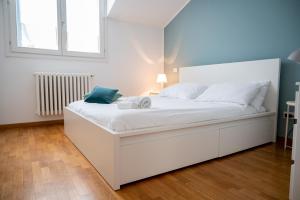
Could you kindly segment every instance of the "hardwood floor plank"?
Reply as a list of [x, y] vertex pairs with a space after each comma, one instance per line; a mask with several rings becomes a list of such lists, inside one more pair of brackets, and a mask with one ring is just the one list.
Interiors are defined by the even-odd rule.
[[0, 129], [0, 199], [28, 199], [32, 200], [45, 199], [79, 200], [83, 199], [134, 200], [192, 200], [196, 199], [211, 200], [242, 200], [257, 200], [264, 199], [277, 200], [288, 199], [291, 152], [283, 150], [274, 144], [266, 145], [219, 159], [209, 161], [157, 176], [122, 186], [120, 191], [113, 191], [93, 167], [71, 142], [64, 135], [63, 125], [49, 125], [46, 126]]

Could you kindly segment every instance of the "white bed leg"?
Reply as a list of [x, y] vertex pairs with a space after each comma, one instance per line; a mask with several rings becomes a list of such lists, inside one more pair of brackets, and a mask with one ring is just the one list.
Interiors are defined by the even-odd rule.
[[113, 188], [111, 189], [115, 190], [119, 190], [120, 189], [120, 185], [117, 185], [117, 184], [111, 187]]
[[114, 135], [114, 185], [113, 183], [112, 188], [115, 190], [119, 190], [120, 188], [120, 169], [121, 171], [120, 166], [120, 137], [118, 135]]

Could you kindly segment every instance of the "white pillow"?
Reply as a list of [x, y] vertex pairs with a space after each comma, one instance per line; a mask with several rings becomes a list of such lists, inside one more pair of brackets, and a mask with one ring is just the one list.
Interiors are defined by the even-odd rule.
[[223, 84], [215, 84], [211, 86], [201, 95], [196, 99], [197, 101], [210, 102], [219, 102], [232, 103], [236, 103], [242, 105], [249, 105], [252, 101], [258, 92], [259, 88], [260, 88], [258, 83], [225, 83]]
[[204, 92], [207, 88], [207, 86], [205, 86], [195, 83], [179, 83], [172, 86], [168, 87], [164, 89], [160, 92], [159, 96], [164, 97], [168, 97], [186, 99], [193, 99], [195, 98]]
[[264, 101], [268, 91], [270, 83], [270, 81], [262, 81], [257, 83], [261, 84], [260, 85], [260, 88], [256, 96], [251, 103], [251, 104], [255, 109], [259, 111], [263, 105]]

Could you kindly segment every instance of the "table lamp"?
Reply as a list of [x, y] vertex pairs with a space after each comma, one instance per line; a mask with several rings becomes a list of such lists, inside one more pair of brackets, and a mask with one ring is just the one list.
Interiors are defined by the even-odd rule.
[[157, 77], [156, 82], [161, 84], [161, 89], [163, 89], [164, 85], [164, 83], [167, 83], [167, 79], [166, 74], [158, 74]]
[[289, 55], [288, 59], [297, 63], [300, 64], [300, 49], [298, 49], [294, 51]]

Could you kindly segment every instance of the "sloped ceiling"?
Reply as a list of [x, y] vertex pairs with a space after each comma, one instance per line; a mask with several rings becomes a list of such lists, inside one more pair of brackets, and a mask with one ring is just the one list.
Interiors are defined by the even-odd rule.
[[108, 17], [116, 19], [123, 21], [136, 23], [148, 25], [155, 26], [163, 28], [186, 6], [190, 0], [107, 0], [107, 9]]

